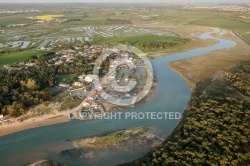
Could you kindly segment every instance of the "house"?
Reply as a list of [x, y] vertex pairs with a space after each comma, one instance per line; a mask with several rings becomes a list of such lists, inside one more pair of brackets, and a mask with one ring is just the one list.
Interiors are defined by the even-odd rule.
[[87, 75], [85, 78], [85, 81], [91, 83], [89, 82], [93, 82], [93, 77], [91, 75]]
[[7, 70], [11, 71], [14, 70], [18, 70], [20, 71], [24, 68], [20, 67], [20, 68], [8, 66], [9, 65], [4, 65], [4, 68]]
[[96, 75], [88, 75], [85, 77], [85, 81], [90, 83], [91, 82], [92, 82], [97, 79], [98, 79], [98, 76]]
[[36, 23], [42, 23], [45, 22], [41, 20], [37, 20]]
[[33, 67], [37, 65], [34, 63], [26, 63], [25, 65], [28, 67]]
[[55, 65], [60, 65], [64, 62], [60, 60], [56, 62], [55, 61]]
[[0, 122], [4, 121], [3, 120], [3, 117], [5, 116], [1, 115], [0, 116]]
[[91, 102], [89, 99], [86, 99], [83, 103], [83, 107], [89, 107]]
[[134, 58], [130, 56], [128, 59], [128, 60], [133, 61], [134, 59]]
[[83, 80], [85, 79], [86, 75], [82, 74], [84, 75], [80, 75], [78, 78], [78, 79]]
[[69, 88], [71, 86], [69, 84], [61, 83], [59, 85], [60, 87]]
[[74, 82], [73, 85], [73, 86], [82, 87], [83, 85], [83, 83], [76, 81], [78, 82]]
[[97, 109], [98, 108], [98, 104], [93, 101], [91, 103], [91, 108], [93, 109]]
[[98, 91], [94, 91], [93, 96], [95, 97], [99, 96], [99, 95]]
[[61, 57], [63, 58], [69, 58], [69, 56], [70, 55], [66, 54]]
[[105, 89], [106, 87], [106, 83], [102, 83], [101, 86], [101, 87]]
[[71, 58], [67, 58], [66, 62], [70, 62], [70, 63], [74, 62]]

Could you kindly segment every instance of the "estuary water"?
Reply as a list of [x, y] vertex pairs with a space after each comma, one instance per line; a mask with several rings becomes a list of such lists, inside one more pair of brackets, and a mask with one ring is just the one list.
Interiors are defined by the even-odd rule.
[[[72, 147], [71, 140], [78, 139], [82, 137], [95, 135], [122, 129], [127, 129], [142, 126], [152, 126], [158, 129], [166, 136], [170, 134], [178, 124], [180, 120], [168, 119], [163, 119], [159, 120], [153, 119], [125, 119], [123, 115], [123, 119], [113, 119], [91, 120], [83, 121], [75, 120], [65, 123], [31, 129], [12, 134], [6, 136], [0, 137], [0, 166], [7, 166], [22, 165], [44, 159], [54, 160], [66, 163], [67, 164], [76, 166], [95, 165], [101, 165], [105, 166], [128, 162], [141, 157], [149, 151], [147, 150], [132, 153], [115, 150], [105, 150], [90, 160], [76, 160], [61, 157], [58, 153], [62, 150], [65, 150]], [[157, 58], [151, 61], [158, 84], [154, 96], [147, 102], [135, 108], [131, 108], [119, 111], [122, 112], [178, 112], [182, 114], [186, 107], [191, 96], [191, 91], [185, 80], [168, 66], [169, 63], [175, 61], [193, 57], [208, 53], [214, 51], [233, 47], [237, 44], [233, 41], [212, 37], [211, 33], [223, 34], [224, 32], [218, 29], [214, 29], [214, 31], [205, 33], [199, 37], [205, 40], [206, 39], [213, 38], [219, 41], [219, 43], [214, 45], [168, 56]]]

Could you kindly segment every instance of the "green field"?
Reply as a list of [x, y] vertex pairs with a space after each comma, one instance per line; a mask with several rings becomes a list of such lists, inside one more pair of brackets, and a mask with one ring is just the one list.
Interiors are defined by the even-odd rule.
[[105, 20], [81, 20], [79, 21], [71, 21], [64, 24], [67, 25], [71, 25], [69, 26], [74, 25], [84, 25], [82, 26], [87, 25], [104, 25], [105, 24]]
[[250, 42], [250, 34], [246, 34], [248, 35], [243, 35], [241, 36], [249, 42]]
[[12, 24], [24, 24], [29, 23], [32, 21], [27, 19], [14, 18], [0, 17], [0, 26], [4, 26]]
[[250, 29], [250, 23], [245, 22], [237, 20], [224, 18], [216, 17], [218, 18], [214, 17], [216, 18], [210, 18], [199, 20], [192, 23], [195, 24], [205, 26], [217, 27], [222, 28], [235, 30], [242, 31], [246, 31]]
[[12, 53], [0, 55], [0, 67], [4, 66], [6, 64], [12, 64], [17, 62], [21, 62], [27, 60], [32, 56], [35, 56], [41, 54], [46, 55], [50, 52], [46, 51], [30, 50], [25, 50], [27, 51], [23, 51]]
[[[131, 45], [140, 49], [145, 52], [162, 51], [166, 50], [171, 50], [178, 47], [182, 46], [185, 44], [189, 43], [190, 41], [189, 39], [176, 37], [165, 36], [147, 35], [143, 35], [141, 36], [135, 36], [119, 38], [108, 38], [110, 39], [102, 38], [95, 38], [94, 43], [100, 44], [101, 43], [105, 43], [111, 45], [115, 45], [119, 43]], [[176, 44], [174, 46], [170, 46], [164, 49], [160, 47], [157, 48], [157, 47], [152, 46], [142, 47], [143, 44], [149, 45], [152, 44], [174, 44], [172, 43]]]
[[207, 14], [202, 12], [203, 13], [192, 12], [188, 11], [182, 12], [184, 11], [173, 11], [171, 12], [166, 12], [161, 18], [160, 16], [160, 21], [162, 21], [172, 24], [189, 24], [191, 22], [202, 19], [206, 18], [208, 16]]
[[[176, 11], [171, 10], [173, 11], [168, 11], [162, 14], [162, 16], [156, 21], [161, 21], [174, 25], [197, 25], [204, 26], [217, 27], [226, 29], [230, 29], [239, 32], [245, 32], [249, 31], [250, 27], [250, 19], [248, 18], [243, 19], [238, 16], [241, 16], [245, 14], [229, 12], [217, 11], [210, 10], [184, 11], [180, 11], [176, 10]], [[244, 16], [248, 17], [247, 15]]]

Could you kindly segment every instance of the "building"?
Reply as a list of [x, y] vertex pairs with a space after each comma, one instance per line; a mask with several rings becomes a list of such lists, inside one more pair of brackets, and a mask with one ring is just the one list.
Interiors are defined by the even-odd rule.
[[0, 122], [4, 121], [3, 120], [3, 117], [5, 116], [1, 115], [0, 116]]
[[86, 75], [82, 74], [84, 75], [80, 75], [78, 78], [78, 79], [83, 80], [85, 79]]
[[20, 68], [8, 66], [9, 65], [4, 65], [4, 68], [7, 70], [11, 71], [14, 70], [18, 70], [20, 71], [24, 68], [20, 67]]
[[46, 50], [46, 48], [45, 47], [41, 47], [40, 50]]
[[59, 65], [63, 64], [63, 61], [59, 60], [60, 61], [55, 62], [55, 65]]
[[119, 82], [122, 80], [124, 74], [121, 72], [119, 72], [116, 76], [116, 81]]
[[124, 78], [125, 82], [128, 82], [129, 80], [129, 76], [131, 75], [127, 74], [124, 74]]
[[71, 63], [75, 61], [70, 58], [67, 58], [66, 62], [70, 62]]
[[89, 99], [87, 99], [83, 102], [82, 106], [83, 104], [83, 107], [89, 107], [91, 102]]
[[75, 82], [74, 81], [73, 86], [82, 87], [83, 87], [83, 83], [79, 82]]
[[69, 84], [61, 83], [59, 85], [60, 87], [69, 88], [71, 86]]
[[90, 83], [91, 82], [92, 82], [97, 79], [98, 79], [98, 76], [96, 75], [88, 75], [85, 77], [85, 81]]
[[33, 67], [37, 65], [34, 63], [26, 63], [25, 65], [28, 67]]
[[100, 96], [99, 92], [96, 90], [95, 92], [94, 90], [93, 97], [95, 98]]
[[114, 80], [116, 78], [115, 74], [113, 74], [109, 76], [108, 79], [110, 81]]
[[85, 78], [85, 81], [91, 83], [89, 82], [93, 82], [93, 77], [91, 75], [87, 75]]
[[92, 101], [91, 104], [91, 108], [94, 109], [98, 109], [98, 104], [96, 102]]

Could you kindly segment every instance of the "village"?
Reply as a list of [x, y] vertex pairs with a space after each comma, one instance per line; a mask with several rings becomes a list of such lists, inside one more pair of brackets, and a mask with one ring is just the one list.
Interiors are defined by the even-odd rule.
[[[94, 65], [93, 73], [86, 75], [85, 74], [78, 76], [77, 80], [70, 85], [64, 83], [60, 83], [59, 86], [67, 88], [69, 92], [70, 96], [84, 98], [84, 99], [81, 105], [72, 110], [69, 116], [70, 120], [74, 118], [83, 120], [92, 118], [96, 116], [104, 116], [108, 112], [114, 107], [119, 106], [134, 106], [138, 100], [138, 94], [143, 91], [147, 83], [149, 90], [152, 83], [152, 81], [147, 81], [148, 73], [152, 72], [144, 62], [136, 57], [132, 52], [122, 51], [113, 48], [109, 49], [108, 47], [92, 46], [86, 52], [82, 53], [81, 52], [82, 56], [88, 57], [89, 54], [98, 52], [100, 55], [95, 62]], [[105, 61], [108, 62], [105, 67]]]
[[[132, 52], [127, 51], [123, 51], [116, 48], [108, 48], [107, 46], [103, 46], [93, 45], [89, 47], [85, 45], [84, 48], [85, 52], [77, 52], [73, 50], [63, 50], [55, 54], [62, 56], [54, 58], [55, 65], [66, 63], [72, 63], [74, 60], [74, 56], [76, 55], [92, 59], [92, 56], [96, 54], [100, 55], [92, 64], [94, 68], [92, 73], [79, 75], [75, 81], [69, 84], [63, 82], [59, 84], [60, 87], [68, 89], [70, 96], [84, 98], [83, 102], [77, 107], [73, 109], [69, 115], [70, 119], [76, 118], [77, 119], [87, 119], [92, 118], [97, 115], [102, 116], [113, 107], [118, 105], [127, 106], [134, 106], [138, 99], [138, 93], [142, 91], [147, 83], [149, 89], [153, 81], [146, 82], [147, 77], [149, 77], [148, 74], [152, 72], [147, 65]], [[82, 50], [78, 47], [75, 47], [75, 50]]]
[[[81, 74], [77, 73], [74, 78], [69, 81], [65, 79], [58, 83], [58, 87], [68, 92], [68, 94], [74, 98], [81, 98], [82, 100], [81, 104], [71, 110], [69, 114], [69, 119], [88, 119], [94, 116], [99, 115], [103, 116], [104, 115], [113, 108], [118, 105], [123, 106], [135, 106], [135, 105], [139, 99], [138, 96], [139, 93], [147, 93], [147, 91], [151, 86], [153, 78], [152, 69], [137, 55], [132, 51], [126, 51], [115, 48], [110, 48], [105, 45], [94, 45], [86, 44], [82, 46], [72, 46], [72, 49], [66, 49], [58, 50], [62, 45], [52, 46], [45, 49], [53, 49], [57, 48], [57, 50], [53, 56], [46, 57], [46, 66], [59, 66], [77, 64], [79, 59], [84, 60], [86, 66], [92, 66], [92, 70], [90, 72]], [[37, 66], [38, 64], [30, 61], [20, 62], [14, 65], [4, 65], [4, 68], [8, 70], [17, 70], [28, 71], [32, 68]], [[62, 77], [65, 75], [59, 75], [55, 77]], [[151, 75], [151, 80], [146, 82]], [[147, 86], [145, 91], [146, 84]]]

